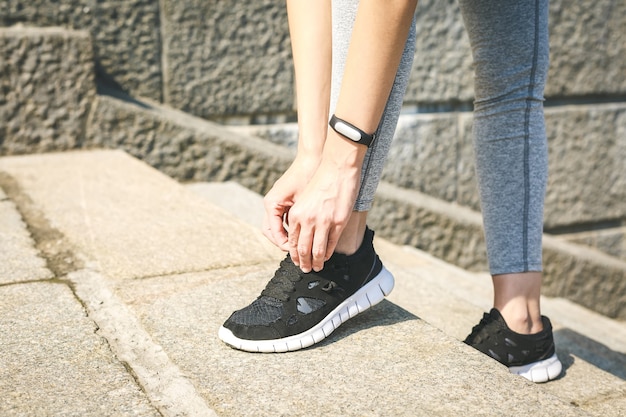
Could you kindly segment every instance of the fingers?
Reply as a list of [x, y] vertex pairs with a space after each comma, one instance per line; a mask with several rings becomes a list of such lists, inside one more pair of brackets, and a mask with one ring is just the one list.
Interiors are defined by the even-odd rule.
[[306, 264], [307, 252], [307, 245], [305, 241], [300, 239], [300, 223], [290, 219], [289, 224], [288, 236], [288, 240], [289, 252], [292, 260], [296, 266], [300, 266], [304, 272], [308, 272], [311, 270], [304, 270], [302, 263], [303, 258]]
[[303, 227], [299, 224], [289, 229], [289, 249], [290, 255], [294, 264], [300, 267], [303, 272], [307, 273], [313, 270], [317, 272], [323, 269], [324, 263], [327, 259], [328, 232], [328, 228], [321, 228], [317, 229], [309, 227]]
[[289, 250], [287, 229], [284, 228], [283, 220], [289, 210], [289, 206], [283, 206], [269, 201], [265, 201], [266, 212], [263, 221], [262, 231], [266, 238], [282, 250], [287, 251]]
[[342, 232], [344, 228], [337, 226], [330, 229], [328, 234], [324, 256], [324, 261], [328, 260], [334, 252], [337, 245]]
[[[329, 241], [328, 229], [316, 232], [313, 239], [311, 252], [312, 258], [312, 264], [311, 266], [314, 271], [318, 272], [323, 269], [324, 263], [330, 256], [327, 256], [329, 244], [333, 243]], [[330, 253], [332, 256], [332, 250], [333, 252], [336, 241]]]
[[262, 231], [264, 235], [267, 239], [279, 248], [284, 251], [288, 251], [289, 249], [287, 233], [280, 218], [275, 216], [266, 216], [263, 222]]

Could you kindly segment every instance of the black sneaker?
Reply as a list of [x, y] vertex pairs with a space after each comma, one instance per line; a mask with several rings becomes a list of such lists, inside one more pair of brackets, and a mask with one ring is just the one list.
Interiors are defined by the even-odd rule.
[[486, 354], [508, 367], [510, 372], [524, 377], [532, 382], [545, 382], [558, 378], [563, 367], [556, 354], [551, 323], [547, 317], [542, 316], [543, 330], [539, 333], [528, 335], [520, 334], [510, 330], [500, 312], [493, 307], [489, 313], [485, 313], [479, 324], [474, 327], [470, 335], [465, 339], [465, 343]]
[[280, 352], [293, 351], [308, 347], [326, 338], [342, 323], [381, 301], [394, 287], [394, 278], [384, 267], [374, 250], [372, 242], [374, 233], [367, 228], [361, 247], [352, 255], [333, 254], [320, 272], [303, 273], [299, 267], [294, 265], [289, 255], [282, 261], [278, 270], [257, 299], [248, 306], [233, 313], [219, 330], [220, 339], [234, 348], [254, 352]]

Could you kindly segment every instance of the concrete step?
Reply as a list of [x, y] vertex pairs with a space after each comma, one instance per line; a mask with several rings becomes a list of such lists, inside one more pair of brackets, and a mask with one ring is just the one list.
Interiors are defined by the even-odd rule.
[[[562, 298], [542, 297], [542, 311], [553, 321], [558, 354], [565, 367], [564, 377], [545, 386], [545, 390], [598, 416], [626, 414], [626, 323], [608, 318]], [[490, 276], [486, 273], [471, 273], [412, 247], [395, 245], [384, 239], [376, 238], [376, 248], [386, 266], [396, 276], [396, 288], [387, 299], [458, 340], [462, 341], [484, 312], [491, 308], [493, 295]], [[186, 185], [192, 191], [247, 221], [256, 228], [260, 226], [263, 212], [262, 197], [233, 182], [227, 183], [195, 183]]]
[[[570, 416], [591, 414], [618, 415], [623, 412], [623, 381], [617, 377], [597, 379], [593, 366], [584, 377], [594, 382], [574, 403], [549, 391], [548, 386], [528, 383], [390, 299], [347, 322], [317, 347], [288, 354], [252, 354], [231, 350], [216, 338], [217, 329], [232, 311], [250, 302], [267, 282], [282, 254], [267, 244], [260, 231], [139, 161], [119, 151], [93, 151], [0, 158], [0, 186], [6, 195], [0, 204], [10, 206], [14, 219], [10, 225], [29, 238], [30, 249], [20, 252], [34, 272], [25, 269], [0, 287], [4, 302], [0, 314], [0, 365], [1, 415], [164, 415], [168, 416], [325, 415], [549, 415]], [[583, 382], [572, 374], [579, 360], [567, 367], [568, 377]], [[397, 266], [399, 289], [405, 284]], [[597, 386], [607, 387], [599, 397]]]

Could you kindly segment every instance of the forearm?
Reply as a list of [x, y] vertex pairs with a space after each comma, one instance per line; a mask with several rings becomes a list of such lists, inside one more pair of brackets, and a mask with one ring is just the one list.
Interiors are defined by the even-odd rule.
[[[393, 84], [410, 27], [417, 1], [413, 0], [361, 0], [359, 6], [353, 30], [337, 106], [334, 112], [337, 116], [357, 126], [368, 133], [372, 133], [377, 129]], [[349, 142], [341, 143], [339, 136], [331, 131], [326, 143], [326, 148], [332, 148], [330, 153], [335, 155], [339, 154], [343, 156], [349, 145], [356, 148], [350, 161], [358, 165], [360, 157], [364, 156], [366, 148], [361, 145], [354, 145]]]
[[332, 37], [330, 0], [287, 0], [287, 8], [292, 49], [296, 80], [297, 104], [299, 132], [298, 153], [301, 155], [320, 156], [326, 137], [329, 112], [332, 52], [331, 47]]

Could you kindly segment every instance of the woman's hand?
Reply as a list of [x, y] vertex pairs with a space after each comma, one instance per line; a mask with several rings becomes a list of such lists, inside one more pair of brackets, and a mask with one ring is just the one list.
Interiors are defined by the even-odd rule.
[[265, 216], [263, 222], [263, 233], [271, 242], [285, 252], [289, 251], [288, 238], [287, 230], [285, 229], [284, 224], [287, 220], [287, 214], [299, 195], [304, 189], [315, 172], [318, 166], [321, 157], [319, 155], [299, 154], [289, 168], [285, 172], [276, 182], [264, 198]]
[[322, 270], [325, 261], [332, 255], [341, 234], [350, 218], [359, 189], [362, 162], [367, 149], [362, 145], [355, 144], [331, 132], [326, 142], [321, 162], [310, 181], [297, 197], [288, 210], [288, 248], [293, 262], [306, 272]]

